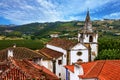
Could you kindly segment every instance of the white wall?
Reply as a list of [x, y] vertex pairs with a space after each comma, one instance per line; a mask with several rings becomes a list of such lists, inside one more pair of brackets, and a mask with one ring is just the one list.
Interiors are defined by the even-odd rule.
[[94, 52], [95, 52], [95, 55], [91, 55], [92, 62], [98, 54], [98, 44], [90, 44], [91, 48], [91, 53]]
[[[77, 45], [73, 47], [70, 53], [71, 54], [70, 59], [71, 59], [70, 62], [71, 64], [77, 62], [78, 59], [82, 59], [83, 61], [84, 62], [88, 62], [88, 49], [80, 43], [77, 44]], [[82, 55], [78, 56], [77, 54], [78, 52], [82, 52]]]
[[43, 60], [42, 63], [42, 65], [48, 69], [53, 72], [53, 62], [50, 60]]
[[54, 46], [47, 44], [46, 47], [53, 50], [60, 52], [64, 54], [68, 53], [66, 51], [66, 50], [63, 49], [59, 47]]
[[[85, 43], [89, 43], [89, 37], [92, 36], [93, 36], [93, 42], [97, 43], [98, 41], [98, 34], [96, 33], [89, 34], [85, 33], [83, 35], [84, 37], [83, 42]], [[81, 33], [78, 33], [78, 41], [80, 41], [80, 39]]]
[[[60, 78], [62, 79], [60, 80], [65, 80], [66, 76], [66, 71], [64, 67], [65, 66], [64, 62], [63, 57], [61, 57], [57, 59], [56, 62], [56, 75]], [[62, 60], [62, 64], [60, 65], [58, 64], [58, 60]], [[59, 76], [59, 72], [61, 75], [62, 76]]]
[[74, 65], [74, 73], [70, 71], [69, 70], [70, 74], [70, 80], [83, 80], [79, 78], [78, 75], [83, 75], [83, 68], [79, 65]]
[[[62, 79], [60, 80], [65, 80], [66, 76], [66, 71], [64, 67], [66, 65], [67, 51], [59, 47], [54, 46], [47, 44], [46, 47], [53, 50], [63, 53], [63, 56], [57, 59], [56, 62], [56, 75], [60, 78]], [[58, 60], [62, 60], [62, 65], [60, 65], [58, 64]], [[61, 76], [59, 76], [59, 73], [61, 73]], [[66, 58], [65, 56], [66, 54]]]

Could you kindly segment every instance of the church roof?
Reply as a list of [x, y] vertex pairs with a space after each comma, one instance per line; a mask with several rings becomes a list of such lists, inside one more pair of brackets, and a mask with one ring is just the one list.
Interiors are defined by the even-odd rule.
[[75, 45], [76, 45], [76, 43], [72, 41], [64, 39], [57, 38], [53, 38], [49, 43], [48, 41], [48, 44], [54, 46], [62, 48], [66, 50], [70, 49], [71, 48]]
[[84, 79], [91, 78], [97, 78], [101, 80], [104, 80], [102, 79], [107, 80], [116, 80], [120, 79], [120, 60], [99, 60], [101, 61], [97, 61], [85, 63], [80, 66], [82, 66], [85, 73], [83, 74], [85, 75], [81, 75], [78, 77], [82, 78], [86, 78]]
[[62, 53], [48, 48], [44, 48], [39, 51], [39, 52], [44, 55], [48, 57], [49, 58], [56, 58], [56, 59], [62, 56], [64, 54]]
[[[6, 65], [7, 66], [9, 67], [7, 68], [6, 69], [6, 70], [1, 73], [0, 78], [2, 77], [3, 78], [7, 77], [8, 80], [11, 74], [11, 76], [15, 76], [11, 78], [13, 78], [17, 77], [18, 78], [24, 77], [19, 74], [21, 74], [25, 76], [24, 79], [24, 80], [31, 79], [41, 79], [43, 75], [44, 77], [45, 75], [45, 80], [49, 79], [50, 80], [59, 80], [57, 76], [49, 70], [43, 66], [38, 65], [32, 62], [33, 61], [24, 60], [20, 60], [14, 59], [11, 57], [10, 56]], [[14, 72], [17, 71], [17, 73]], [[13, 71], [14, 74], [12, 74]]]
[[0, 51], [0, 60], [6, 60], [8, 57], [8, 50], [12, 50], [13, 52], [13, 57], [16, 59], [26, 59], [39, 58], [47, 58], [41, 54], [39, 54], [39, 53], [27, 48], [23, 47], [19, 47], [13, 48], [14, 47], [10, 47], [5, 49], [4, 49]]

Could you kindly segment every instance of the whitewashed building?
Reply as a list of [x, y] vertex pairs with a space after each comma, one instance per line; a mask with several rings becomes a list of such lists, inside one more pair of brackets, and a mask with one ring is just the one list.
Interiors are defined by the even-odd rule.
[[[65, 76], [69, 75], [66, 73], [66, 69], [63, 67], [66, 65], [71, 65], [77, 62], [89, 62], [94, 60], [97, 55], [98, 51], [98, 44], [97, 39], [98, 41], [98, 35], [97, 33], [93, 31], [92, 26], [92, 24], [90, 20], [89, 12], [88, 10], [87, 15], [85, 20], [85, 24], [81, 32], [78, 33], [78, 42], [74, 42], [70, 40], [62, 39], [58, 38], [54, 38], [49, 42], [46, 44], [45, 48], [42, 49], [38, 52], [48, 57], [50, 59], [45, 61], [43, 61], [43, 65], [47, 67], [48, 69], [52, 71], [62, 80], [66, 80], [68, 78]], [[69, 76], [75, 74], [70, 73]], [[71, 79], [69, 80], [73, 80], [75, 79]], [[76, 75], [78, 73], [77, 71]]]

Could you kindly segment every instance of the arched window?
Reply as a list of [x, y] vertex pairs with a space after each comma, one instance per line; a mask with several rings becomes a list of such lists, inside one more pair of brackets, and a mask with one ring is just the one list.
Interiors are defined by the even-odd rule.
[[81, 59], [76, 60], [79, 62], [80, 62], [84, 61]]
[[80, 56], [82, 55], [82, 52], [78, 52], [77, 55]]
[[91, 35], [89, 38], [89, 42], [93, 42], [93, 37]]

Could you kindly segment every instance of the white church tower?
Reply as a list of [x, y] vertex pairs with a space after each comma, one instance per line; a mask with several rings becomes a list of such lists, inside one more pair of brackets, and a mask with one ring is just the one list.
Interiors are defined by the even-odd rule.
[[89, 10], [88, 12], [87, 10], [87, 13], [84, 26], [81, 32], [78, 33], [78, 42], [82, 43], [83, 44], [89, 44], [90, 46], [90, 52], [89, 52], [91, 55], [90, 54], [91, 58], [92, 62], [97, 55], [98, 53], [98, 33], [94, 31], [93, 32], [92, 23], [90, 20]]

